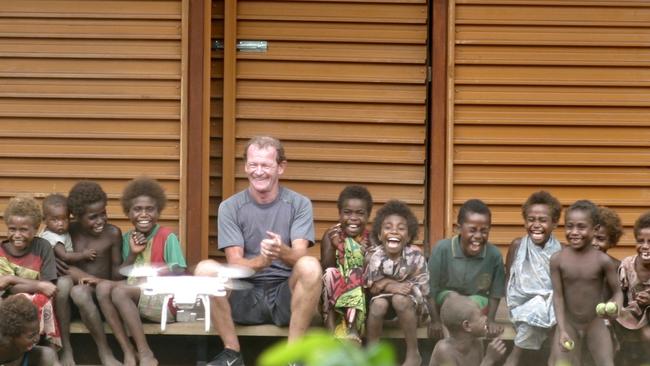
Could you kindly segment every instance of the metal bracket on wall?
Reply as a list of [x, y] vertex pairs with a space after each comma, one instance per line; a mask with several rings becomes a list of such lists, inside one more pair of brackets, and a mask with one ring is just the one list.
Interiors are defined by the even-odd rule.
[[[238, 51], [259, 52], [263, 52], [267, 51], [268, 45], [268, 41], [238, 41], [236, 47]], [[214, 40], [212, 43], [212, 50], [224, 50], [224, 45], [223, 40]]]

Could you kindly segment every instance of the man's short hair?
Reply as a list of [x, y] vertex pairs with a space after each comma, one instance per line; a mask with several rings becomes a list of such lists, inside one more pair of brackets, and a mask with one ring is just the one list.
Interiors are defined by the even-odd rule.
[[269, 136], [253, 136], [247, 143], [244, 150], [243, 156], [245, 161], [247, 161], [247, 156], [248, 150], [251, 146], [255, 146], [259, 149], [263, 149], [269, 147], [273, 147], [276, 151], [276, 162], [279, 164], [286, 161], [286, 157], [283, 145], [279, 140], [273, 137]]

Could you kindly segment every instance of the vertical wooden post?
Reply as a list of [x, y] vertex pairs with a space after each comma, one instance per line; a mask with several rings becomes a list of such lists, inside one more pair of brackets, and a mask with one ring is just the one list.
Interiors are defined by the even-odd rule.
[[185, 234], [186, 256], [189, 264], [194, 264], [208, 256], [208, 215], [209, 193], [209, 157], [210, 141], [209, 137], [210, 117], [210, 64], [211, 0], [189, 0], [188, 35], [187, 90], [187, 130], [186, 136], [187, 146], [186, 151], [187, 157], [185, 174], [187, 186], [185, 200]]
[[448, 0], [433, 0], [431, 23], [432, 30], [431, 35], [432, 82], [430, 89], [431, 125], [429, 131], [429, 153], [428, 218], [428, 237], [425, 243], [425, 252], [428, 256], [434, 243], [445, 236], [445, 215], [449, 214], [446, 209], [446, 137], [447, 71], [447, 6]]
[[235, 158], [236, 136], [235, 132], [236, 110], [236, 67], [237, 17], [237, 0], [225, 0], [224, 9], [224, 56], [223, 95], [223, 147], [222, 164], [223, 168], [222, 179], [222, 195], [224, 200], [235, 193]]

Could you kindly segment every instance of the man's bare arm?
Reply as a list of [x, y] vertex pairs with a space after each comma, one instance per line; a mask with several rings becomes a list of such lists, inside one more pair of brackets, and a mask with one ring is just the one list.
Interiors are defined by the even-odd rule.
[[252, 269], [256, 271], [263, 269], [267, 267], [272, 263], [272, 259], [261, 254], [253, 258], [248, 259], [244, 257], [244, 248], [241, 246], [231, 246], [224, 249], [226, 257], [227, 263], [237, 265], [244, 266]]

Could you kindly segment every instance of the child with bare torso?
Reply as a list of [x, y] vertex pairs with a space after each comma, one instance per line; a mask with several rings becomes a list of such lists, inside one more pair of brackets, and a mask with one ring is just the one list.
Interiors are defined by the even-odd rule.
[[[97, 254], [94, 260], [78, 262], [73, 265], [59, 261], [60, 266], [69, 277], [62, 277], [63, 281], [59, 282], [59, 289], [68, 287], [70, 296], [77, 307], [83, 321], [97, 345], [99, 357], [103, 365], [120, 365], [113, 356], [106, 337], [100, 312], [95, 302], [95, 297], [99, 301], [100, 293], [95, 291], [95, 286], [102, 281], [107, 280], [119, 279], [119, 266], [121, 262], [121, 232], [119, 228], [108, 223], [106, 211], [107, 198], [106, 194], [97, 183], [89, 181], [83, 181], [76, 184], [70, 191], [68, 197], [68, 206], [75, 220], [70, 226], [70, 233], [74, 248], [76, 252], [93, 251]], [[59, 321], [63, 330], [64, 348], [61, 358], [63, 365], [74, 365], [73, 354], [69, 341], [70, 309], [69, 297], [60, 296], [57, 301]], [[64, 347], [67, 340], [68, 346]]]
[[505, 355], [506, 349], [505, 343], [499, 338], [495, 338], [488, 344], [486, 352], [483, 351], [483, 346], [479, 337], [485, 337], [487, 333], [487, 318], [481, 311], [477, 303], [462, 295], [452, 293], [447, 298], [440, 310], [440, 319], [449, 332], [449, 336], [437, 342], [432, 354], [429, 366], [489, 366], [494, 365]]
[[604, 320], [596, 315], [596, 305], [601, 302], [605, 279], [613, 294], [611, 301], [615, 302], [619, 309], [622, 302], [622, 294], [617, 282], [615, 265], [608, 256], [592, 246], [593, 237], [599, 226], [598, 208], [590, 201], [582, 200], [576, 202], [565, 210], [565, 230], [567, 245], [559, 252], [553, 255], [550, 262], [551, 276], [554, 292], [554, 304], [557, 321], [557, 326], [552, 344], [549, 365], [568, 362], [572, 365], [577, 366], [582, 364], [583, 345], [590, 352], [596, 365], [614, 365], [614, 353], [612, 341]]

